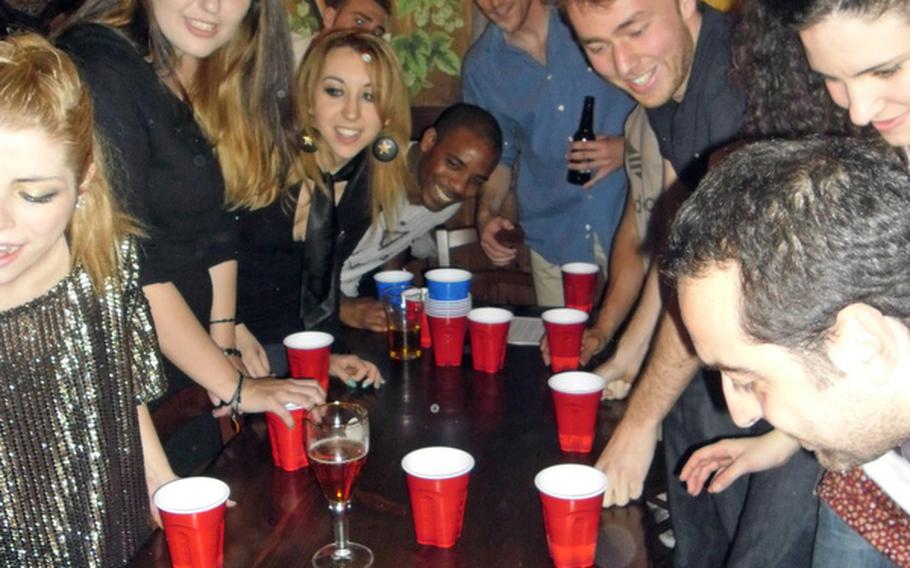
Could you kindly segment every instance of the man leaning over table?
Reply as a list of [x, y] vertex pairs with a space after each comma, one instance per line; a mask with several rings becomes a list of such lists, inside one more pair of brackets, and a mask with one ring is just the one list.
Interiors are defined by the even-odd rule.
[[455, 215], [463, 202], [474, 198], [494, 170], [502, 151], [502, 133], [495, 118], [482, 108], [466, 103], [458, 103], [444, 110], [433, 124], [409, 150], [408, 163], [415, 180], [415, 191], [400, 203], [395, 215], [395, 227], [387, 227], [382, 215], [365, 234], [342, 266], [340, 316], [342, 323], [351, 327], [381, 331], [386, 330], [386, 316], [381, 302], [374, 298], [375, 287], [371, 275], [381, 268], [397, 268], [404, 253], [410, 250], [411, 255], [418, 258], [429, 258], [437, 253], [433, 233], [434, 229]]
[[[683, 321], [702, 360], [721, 371], [726, 400], [735, 421], [742, 427], [764, 418], [777, 428], [764, 436], [721, 441], [695, 452], [682, 472], [691, 492], [698, 494], [713, 473], [708, 492], [721, 492], [741, 474], [773, 468], [810, 450], [828, 470], [817, 488], [821, 501], [812, 567], [879, 568], [910, 565], [910, 330], [910, 256], [906, 253], [910, 235], [910, 184], [905, 165], [892, 153], [846, 139], [817, 140], [761, 143], [738, 151], [711, 173], [682, 209], [673, 227], [664, 269], [676, 282]], [[721, 214], [713, 205], [719, 201], [729, 204]]]
[[[572, 261], [598, 262], [604, 273], [613, 239], [623, 213], [627, 190], [622, 164], [622, 124], [633, 105], [621, 91], [601, 81], [591, 69], [556, 10], [537, 0], [474, 0], [490, 22], [468, 52], [463, 63], [463, 99], [488, 109], [497, 119], [504, 132], [503, 157], [483, 190], [476, 212], [482, 248], [496, 265], [506, 265], [516, 257], [515, 249], [501, 244], [496, 235], [501, 229], [513, 229], [511, 222], [497, 215], [512, 186], [513, 167], [517, 173], [515, 184], [521, 227], [530, 250], [537, 303], [543, 305], [563, 305], [560, 264]], [[585, 96], [595, 96], [594, 130], [599, 136], [595, 141], [571, 143], [572, 134], [577, 130]], [[595, 170], [592, 180], [582, 187], [567, 183], [567, 173], [569, 168]]]
[[[750, 431], [738, 430], [726, 411], [713, 402], [720, 397], [716, 376], [703, 373], [680, 324], [675, 301], [663, 306], [657, 268], [653, 264], [638, 306], [613, 358], [596, 371], [611, 381], [634, 379], [646, 353], [650, 353], [639, 384], [621, 421], [597, 462], [612, 482], [605, 495], [605, 505], [622, 504], [641, 495], [644, 480], [652, 461], [661, 422], [672, 522], [677, 544], [674, 554], [674, 566], [804, 566], [809, 562], [816, 506], [811, 490], [817, 478], [818, 466], [808, 455], [790, 462], [786, 469], [743, 478], [725, 494], [690, 496], [676, 480], [677, 463], [691, 450], [718, 437], [767, 431], [767, 423], [755, 424]], [[695, 0], [565, 0], [562, 5], [592, 65], [605, 79], [629, 93], [644, 107], [657, 138], [664, 166], [666, 213], [694, 189], [706, 172], [711, 152], [737, 138], [744, 107], [742, 96], [728, 80], [732, 18]]]

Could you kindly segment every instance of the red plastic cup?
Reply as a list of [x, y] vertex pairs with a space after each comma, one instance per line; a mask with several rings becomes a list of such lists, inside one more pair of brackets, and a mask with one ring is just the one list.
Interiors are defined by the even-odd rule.
[[592, 566], [594, 562], [596, 545], [601, 513], [602, 500], [608, 479], [602, 472], [592, 467], [578, 464], [561, 464], [544, 469], [535, 476], [535, 484], [540, 493], [548, 545], [551, 557], [557, 568], [579, 568]]
[[597, 277], [600, 268], [595, 264], [584, 262], [573, 262], [561, 265], [565, 307], [577, 309], [589, 313], [593, 306]]
[[583, 311], [571, 308], [558, 308], [545, 311], [542, 316], [547, 335], [551, 361], [551, 369], [556, 373], [563, 371], [574, 370], [578, 368], [583, 334], [588, 315]]
[[565, 452], [574, 452], [589, 453], [592, 449], [596, 419], [602, 392], [605, 384], [601, 377], [593, 373], [576, 371], [559, 373], [551, 377], [548, 382], [553, 398], [557, 423], [560, 449]]
[[332, 344], [334, 340], [331, 334], [315, 331], [296, 332], [284, 338], [284, 344], [286, 348], [291, 378], [306, 378], [318, 380], [321, 387], [326, 391], [328, 390], [329, 378], [328, 370]]
[[230, 491], [225, 483], [217, 479], [206, 477], [188, 477], [170, 482], [160, 487], [154, 495], [154, 503], [160, 512], [173, 568], [220, 568], [223, 563], [225, 510]]
[[491, 373], [497, 372], [503, 368], [506, 351], [506, 344], [510, 323], [514, 314], [504, 309], [498, 308], [477, 308], [470, 311], [467, 317], [469, 321], [473, 368], [476, 370]]
[[467, 322], [466, 316], [450, 317], [436, 317], [429, 314], [427, 317], [430, 329], [433, 345], [434, 360], [437, 366], [461, 366]]
[[294, 419], [295, 424], [293, 428], [288, 428], [277, 414], [270, 412], [265, 412], [274, 464], [285, 471], [295, 471], [309, 466], [305, 445], [305, 427], [304, 423], [307, 413], [303, 407], [288, 402], [285, 406]]
[[427, 349], [432, 347], [432, 342], [428, 319], [425, 310], [421, 317], [421, 333], [420, 340], [421, 348]]
[[[421, 318], [421, 336], [420, 338], [421, 348], [428, 349], [432, 347], [432, 341], [426, 311], [424, 308]], [[421, 288], [422, 295], [427, 298], [427, 288]]]
[[427, 447], [410, 452], [402, 460], [402, 467], [406, 472], [417, 543], [444, 548], [452, 547], [461, 536], [470, 470], [474, 468], [474, 458], [469, 454], [459, 449], [447, 447]]

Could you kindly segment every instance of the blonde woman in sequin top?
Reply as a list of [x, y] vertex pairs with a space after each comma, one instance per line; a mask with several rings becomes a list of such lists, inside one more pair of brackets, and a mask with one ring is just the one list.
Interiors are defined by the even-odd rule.
[[91, 102], [72, 62], [39, 36], [27, 35], [0, 42], [0, 386], [0, 566], [120, 566], [127, 562], [152, 531], [149, 495], [163, 483], [174, 478], [144, 403], [163, 393], [164, 381], [147, 304], [138, 283], [135, 242], [127, 235], [136, 231], [111, 200], [93, 133]]

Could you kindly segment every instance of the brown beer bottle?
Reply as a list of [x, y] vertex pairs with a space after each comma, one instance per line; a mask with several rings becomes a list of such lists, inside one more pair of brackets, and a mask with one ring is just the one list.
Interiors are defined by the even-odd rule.
[[[595, 100], [593, 96], [586, 96], [584, 99], [584, 104], [578, 129], [573, 136], [573, 141], [586, 141], [595, 139], [595, 135], [593, 131], [593, 122], [594, 102]], [[576, 185], [583, 185], [592, 179], [592, 170], [578, 170], [568, 169], [567, 182]]]

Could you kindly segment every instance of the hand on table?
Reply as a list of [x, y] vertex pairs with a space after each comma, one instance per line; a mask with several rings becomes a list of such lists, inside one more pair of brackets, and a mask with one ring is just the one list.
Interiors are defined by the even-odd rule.
[[480, 237], [480, 241], [481, 247], [485, 253], [494, 265], [502, 267], [507, 265], [516, 258], [517, 252], [515, 248], [505, 246], [498, 241], [496, 237], [497, 233], [502, 230], [510, 231], [515, 229], [515, 225], [507, 219], [498, 216], [492, 218], [481, 228]]
[[371, 385], [377, 389], [382, 385], [383, 381], [382, 377], [376, 365], [371, 362], [363, 360], [359, 356], [351, 354], [339, 355], [330, 355], [329, 368], [329, 372], [331, 376], [335, 376], [341, 379], [347, 385], [354, 388], [359, 382], [363, 388]]
[[586, 190], [623, 165], [624, 154], [624, 139], [620, 137], [611, 137], [599, 135], [595, 140], [572, 142], [566, 157], [568, 161], [568, 168], [572, 170], [592, 170], [592, 178], [582, 187]]
[[[291, 403], [302, 406], [307, 409], [325, 402], [325, 393], [316, 380], [304, 379], [291, 380], [274, 378], [246, 378], [243, 383], [241, 396], [240, 411], [247, 413], [271, 412], [279, 416], [289, 428], [294, 426], [294, 421], [289, 411], [285, 408], [286, 404]], [[231, 412], [229, 407], [224, 406], [214, 410], [213, 415], [217, 417]]]
[[619, 349], [611, 358], [592, 371], [604, 379], [605, 383], [602, 399], [607, 400], [621, 400], [627, 397], [640, 370], [641, 362], [633, 359], [628, 350]]
[[639, 498], [642, 493], [644, 480], [652, 462], [657, 442], [657, 429], [636, 424], [631, 424], [626, 420], [622, 420], [619, 424], [596, 462], [595, 466], [606, 474], [609, 481], [604, 495], [603, 506], [624, 506], [631, 500]]
[[350, 327], [358, 329], [364, 329], [376, 332], [384, 332], [387, 328], [387, 323], [385, 311], [381, 301], [377, 299], [363, 297], [365, 298], [342, 298], [340, 305], [339, 315], [342, 323]]
[[799, 442], [784, 433], [774, 430], [761, 436], [742, 438], [725, 439], [701, 448], [693, 453], [681, 471], [680, 480], [686, 483], [688, 492], [694, 496], [699, 495], [709, 477], [714, 473], [714, 477], [707, 489], [709, 493], [717, 493], [722, 491], [744, 474], [759, 472], [778, 467], [787, 462], [800, 447]]

